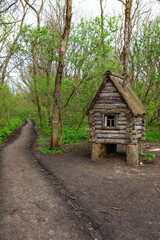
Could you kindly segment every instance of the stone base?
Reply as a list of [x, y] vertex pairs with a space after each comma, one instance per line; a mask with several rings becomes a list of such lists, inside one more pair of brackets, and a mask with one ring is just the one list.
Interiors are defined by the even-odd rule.
[[106, 155], [107, 149], [105, 144], [103, 144], [93, 143], [92, 148], [91, 160], [94, 161], [100, 160], [106, 157]]
[[127, 163], [130, 165], [138, 165], [139, 163], [139, 156], [138, 149], [138, 145], [133, 145], [127, 144], [126, 155]]

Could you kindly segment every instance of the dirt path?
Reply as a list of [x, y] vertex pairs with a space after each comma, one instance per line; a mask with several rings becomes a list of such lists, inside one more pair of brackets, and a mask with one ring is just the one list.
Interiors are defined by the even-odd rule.
[[76, 216], [71, 212], [69, 207], [61, 197], [52, 184], [39, 166], [31, 153], [29, 148], [33, 135], [33, 125], [32, 121], [28, 120], [26, 125], [22, 129], [20, 136], [11, 143], [6, 145], [1, 151], [0, 167], [1, 171], [1, 177], [0, 182], [1, 186], [0, 219], [0, 240], [75, 240], [85, 240], [90, 239], [83, 228], [83, 226], [78, 221]]

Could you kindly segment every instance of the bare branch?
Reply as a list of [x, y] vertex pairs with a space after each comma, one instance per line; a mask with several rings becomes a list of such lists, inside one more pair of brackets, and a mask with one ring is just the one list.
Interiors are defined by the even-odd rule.
[[0, 10], [0, 14], [7, 11], [8, 10], [19, 1], [17, 0], [14, 2], [5, 9], [1, 11]]
[[29, 7], [36, 13], [37, 17], [37, 25], [40, 25], [40, 14], [43, 8], [44, 0], [41, 0], [41, 4], [39, 10], [36, 10], [36, 9], [33, 5], [29, 3], [29, 0], [24, 0]]
[[125, 6], [126, 6], [125, 2], [122, 0], [117, 0], [120, 2]]

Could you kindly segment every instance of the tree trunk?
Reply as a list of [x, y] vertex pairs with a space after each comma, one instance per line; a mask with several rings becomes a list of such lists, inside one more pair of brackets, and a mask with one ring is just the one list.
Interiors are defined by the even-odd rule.
[[129, 77], [128, 74], [128, 66], [129, 58], [130, 44], [131, 28], [131, 14], [132, 4], [132, 0], [126, 0], [125, 7], [125, 19], [124, 36], [124, 41], [123, 58], [123, 74], [125, 78], [124, 82], [124, 86], [126, 86], [128, 82]]
[[43, 119], [41, 107], [38, 93], [37, 88], [36, 73], [37, 75], [36, 68], [36, 60], [35, 56], [34, 49], [35, 44], [33, 42], [32, 49], [32, 56], [33, 60], [32, 58], [33, 70], [33, 75], [34, 87], [34, 91], [36, 99], [36, 102], [38, 110], [38, 115], [40, 119], [40, 126], [43, 126]]
[[64, 65], [65, 54], [66, 52], [68, 39], [70, 30], [72, 14], [72, 0], [67, 0], [66, 2], [67, 6], [66, 11], [66, 21], [63, 35], [62, 36], [62, 41], [60, 50], [59, 55], [59, 60], [56, 77], [55, 82], [54, 100], [53, 111], [52, 129], [51, 138], [50, 149], [53, 149], [54, 147], [58, 147], [58, 142], [59, 124], [60, 105], [60, 104], [61, 82], [63, 73]]
[[102, 57], [105, 58], [105, 50], [104, 35], [104, 13], [102, 4], [102, 0], [100, 0], [100, 4], [101, 16], [101, 43], [103, 50], [103, 52]]

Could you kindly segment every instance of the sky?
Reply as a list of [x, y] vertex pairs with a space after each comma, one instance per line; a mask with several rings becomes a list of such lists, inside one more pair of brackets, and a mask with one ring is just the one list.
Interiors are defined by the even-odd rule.
[[[100, 5], [99, 0], [73, 0], [73, 18], [74, 20], [78, 20], [82, 16], [87, 18], [91, 17], [100, 16]], [[117, 15], [120, 13], [122, 13], [122, 3], [117, 0], [103, 0], [104, 11], [106, 15], [107, 14], [113, 16], [113, 15]], [[152, 7], [152, 15], [160, 15], [160, 1], [159, 4], [157, 0], [142, 0], [142, 5], [146, 5], [146, 8], [144, 9], [149, 9], [147, 8]]]
[[[76, 22], [80, 20], [82, 17], [86, 19], [93, 17], [100, 16], [100, 5], [99, 0], [73, 0], [73, 12], [72, 21]], [[120, 1], [116, 0], [103, 0], [104, 14], [109, 14], [107, 15], [114, 16], [120, 14], [122, 14], [122, 4]], [[153, 17], [158, 16], [160, 15], [160, 1], [158, 4], [158, 0], [140, 0], [142, 1], [142, 5], [145, 5], [146, 4], [145, 10], [148, 10], [150, 6], [152, 9], [152, 13]], [[27, 22], [34, 23], [35, 21], [33, 11], [29, 16], [27, 20]], [[37, 3], [41, 1], [42, 0], [36, 0]], [[34, 0], [30, 0], [31, 3]], [[54, 2], [54, 0], [50, 0], [53, 2]], [[135, 1], [136, 0], [132, 1], [135, 2]]]

